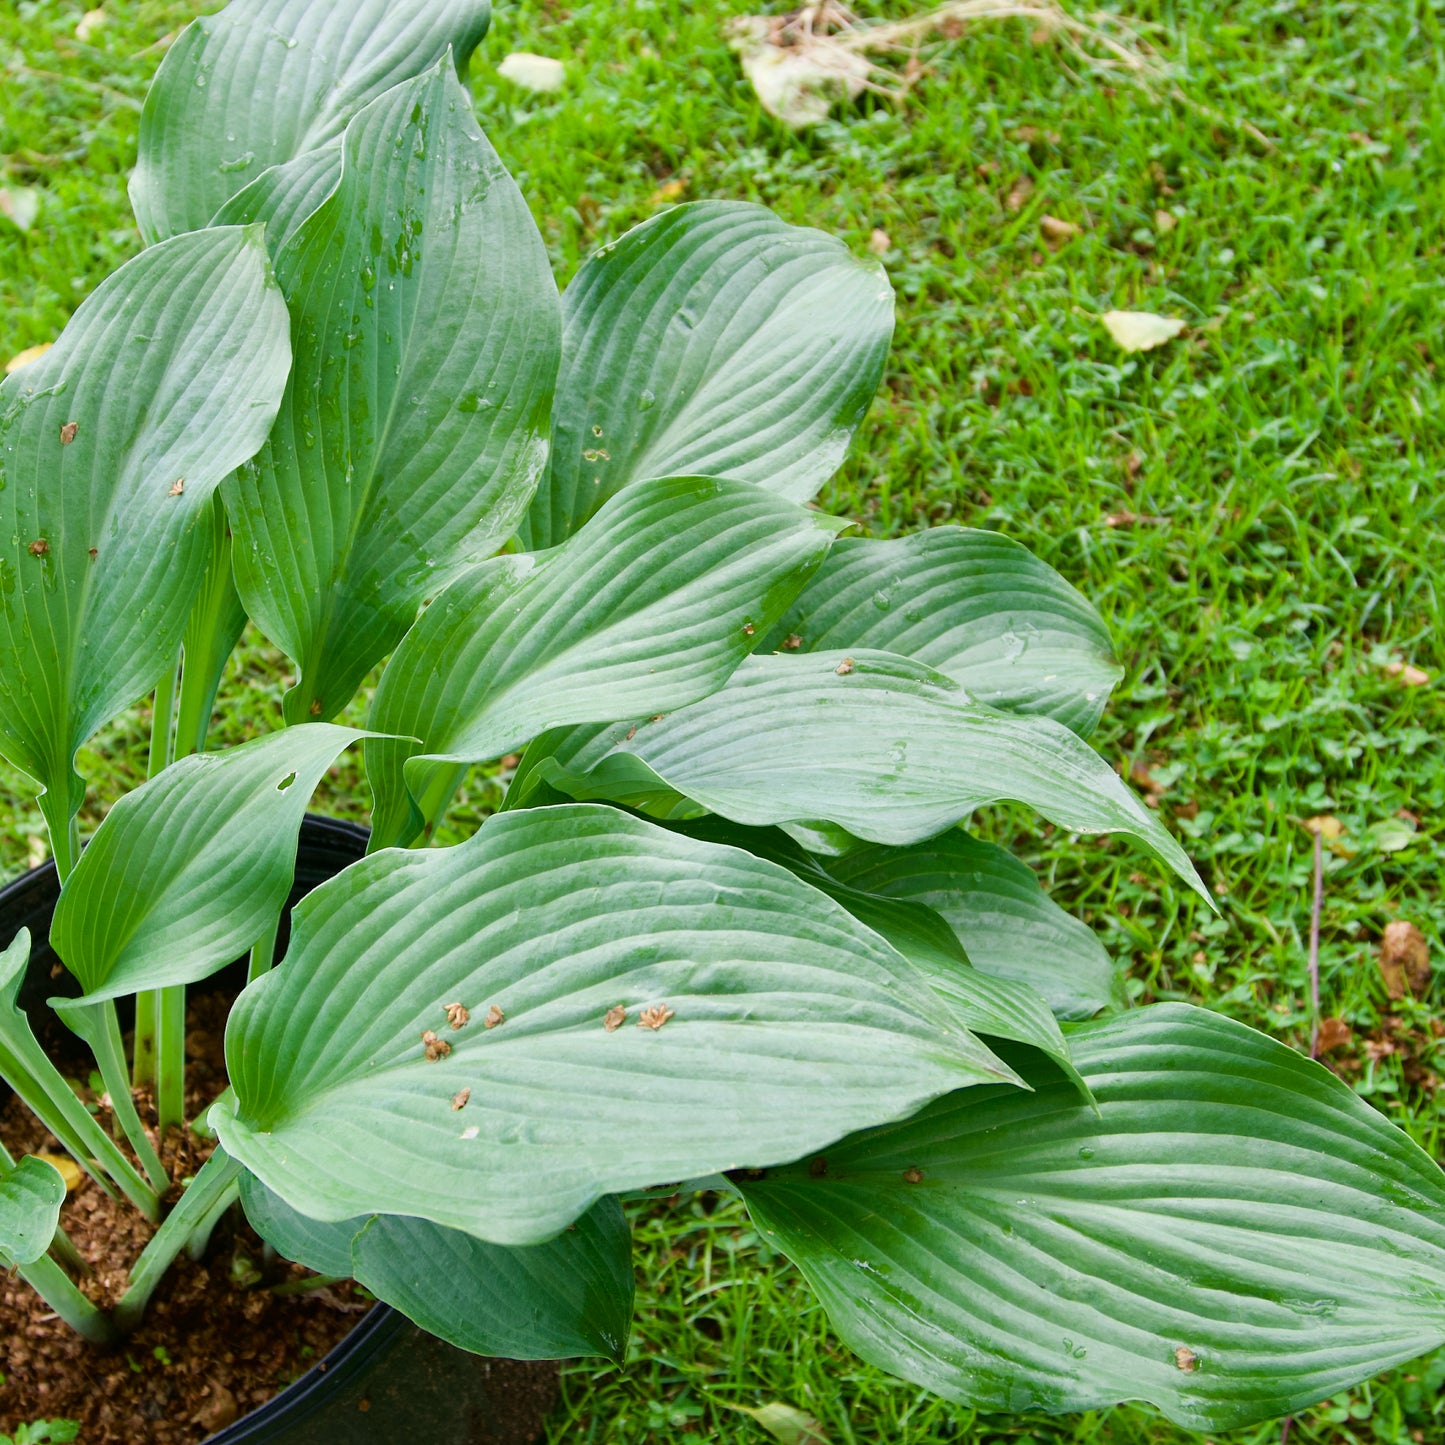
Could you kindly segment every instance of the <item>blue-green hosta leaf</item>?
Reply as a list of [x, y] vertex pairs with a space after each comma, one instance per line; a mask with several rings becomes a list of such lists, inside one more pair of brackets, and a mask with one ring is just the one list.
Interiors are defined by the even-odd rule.
[[842, 905], [853, 916], [879, 934], [912, 963], [965, 1026], [979, 1035], [1022, 1043], [1039, 1050], [1073, 1075], [1067, 1043], [1046, 1000], [1026, 986], [986, 974], [972, 966], [955, 932], [943, 916], [923, 903], [870, 893], [841, 882], [781, 830], [746, 828], [712, 817], [674, 825], [689, 836], [738, 847], [781, 865]]
[[881, 264], [855, 259], [839, 241], [820, 232], [788, 225], [761, 206], [706, 200], [677, 207], [646, 222], [589, 257], [565, 292], [563, 358], [554, 410], [551, 466], [527, 517], [522, 539], [534, 549], [558, 544], [583, 524], [609, 496], [636, 479], [691, 473], [732, 477], [761, 484], [798, 503], [810, 499], [841, 464], [881, 378], [893, 327], [893, 294]]
[[822, 651], [863, 648], [892, 652], [927, 664], [959, 681], [974, 699], [1008, 711], [1050, 716], [1084, 737], [1093, 730], [1122, 671], [1115, 660], [1109, 634], [1097, 612], [1067, 581], [1025, 548], [998, 533], [944, 526], [894, 540], [843, 539], [760, 650]]
[[377, 799], [372, 830], [385, 843], [410, 841], [424, 821], [409, 799], [420, 799], [431, 777], [453, 765], [501, 757], [548, 728], [655, 713], [695, 700], [721, 686], [822, 560], [840, 524], [747, 483], [674, 477], [641, 483], [612, 498], [578, 534], [547, 554], [500, 556], [459, 579], [422, 615], [384, 672], [370, 717], [373, 728], [399, 736], [367, 744], [367, 773]]
[[301, 1215], [249, 1173], [242, 1181], [242, 1201], [253, 1228], [284, 1256], [327, 1275], [354, 1276], [366, 1289], [431, 1333], [473, 1353], [517, 1359], [552, 1359], [599, 1355], [619, 1361], [625, 1353], [634, 1297], [630, 1230], [618, 1200], [605, 1198], [550, 1242], [518, 1248], [494, 1245], [421, 1219], [379, 1214], [326, 1225]]
[[514, 530], [545, 462], [547, 424], [559, 345], [559, 303], [542, 242], [521, 195], [472, 119], [469, 101], [449, 65], [443, 63], [368, 105], [346, 128], [343, 175], [335, 191], [279, 251], [275, 270], [291, 308], [296, 364], [269, 444], [225, 489], [235, 537], [235, 579], [250, 614], [300, 665], [301, 679], [285, 700], [288, 722], [336, 715], [369, 669], [398, 643], [424, 599], [489, 554]]
[[79, 1002], [86, 1005], [144, 990], [196, 982], [218, 971], [249, 948], [279, 914], [292, 884], [298, 832], [312, 791], [340, 753], [365, 733], [329, 724], [312, 724], [289, 729], [227, 751], [185, 758], [115, 803], [63, 888], [51, 929], [51, 944], [87, 992]]
[[222, 12], [196, 20], [171, 47], [157, 73], [142, 114], [138, 163], [129, 189], [142, 232], [148, 242], [205, 227], [229, 199], [268, 170], [338, 139], [353, 115], [386, 90], [431, 68], [452, 49], [460, 74], [489, 26], [490, 0], [234, 0]]
[[959, 684], [930, 668], [891, 654], [860, 650], [846, 655], [839, 652], [749, 657], [721, 691], [660, 719], [547, 740], [556, 762], [538, 761], [535, 774], [576, 797], [609, 797], [666, 817], [679, 815], [679, 799], [754, 827], [824, 819], [867, 841], [902, 845], [930, 838], [989, 803], [1009, 799], [1029, 805], [1060, 826], [1085, 833], [1128, 832], [1208, 899], [1207, 892], [1178, 843], [1087, 744], [1052, 719], [1004, 714], [970, 700]]
[[1047, 999], [1057, 1018], [1084, 1019], [1120, 1001], [1119, 973], [1093, 930], [1064, 911], [1044, 893], [1031, 869], [1003, 849], [956, 830], [908, 848], [864, 847], [827, 861], [827, 868], [836, 878], [866, 892], [924, 903], [948, 920], [977, 969], [1000, 980], [1023, 986]]
[[374, 854], [315, 891], [294, 912], [292, 944], [283, 965], [246, 989], [231, 1015], [226, 1050], [235, 1103], [210, 1115], [228, 1151], [302, 1212], [326, 1221], [375, 1212], [417, 1216], [503, 1244], [543, 1243], [606, 1194], [800, 1155], [857, 1125], [903, 1116], [947, 1089], [1013, 1075], [938, 1003], [901, 954], [785, 870], [739, 851], [685, 839], [607, 807], [562, 806], [501, 813], [455, 849]]
[[54, 1238], [67, 1188], [60, 1173], [48, 1162], [32, 1155], [21, 1159], [8, 1168], [0, 1161], [0, 1255], [12, 1265], [27, 1265], [41, 1258], [47, 1251]]
[[340, 139], [319, 149], [307, 152], [288, 162], [271, 167], [228, 201], [217, 213], [211, 224], [260, 224], [265, 227], [268, 247], [273, 256], [278, 255], [301, 227], [334, 192], [342, 171], [343, 146]]
[[1073, 1057], [1099, 1103], [1096, 1113], [1065, 1084], [1039, 1080], [1036, 1093], [977, 1089], [939, 1101], [903, 1125], [871, 1131], [828, 1149], [826, 1179], [794, 1166], [741, 1185], [756, 1220], [812, 1282], [844, 1340], [867, 1359], [934, 1391], [982, 1409], [1076, 1411], [1144, 1398], [1181, 1424], [1214, 1431], [1298, 1409], [1445, 1342], [1445, 1179], [1430, 1158], [1322, 1068], [1245, 1026], [1188, 1006], [1166, 1004], [1080, 1027], [1070, 1035]]
[[0, 383], [0, 542], [0, 751], [48, 790], [44, 805], [52, 826], [63, 829], [84, 793], [71, 761], [76, 750], [98, 727], [150, 690], [174, 658], [211, 554], [211, 499], [221, 480], [261, 446], [276, 414], [290, 363], [286, 309], [270, 269], [259, 229], [226, 228], [178, 238], [129, 261], [84, 302], [49, 353]]

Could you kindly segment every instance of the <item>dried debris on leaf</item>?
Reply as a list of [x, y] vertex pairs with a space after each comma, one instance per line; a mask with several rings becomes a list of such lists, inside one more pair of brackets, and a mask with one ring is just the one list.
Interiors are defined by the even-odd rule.
[[[1033, 43], [1059, 42], [1084, 66], [1146, 81], [1163, 78], [1163, 68], [1145, 52], [1136, 29], [1117, 16], [1096, 16], [1085, 22], [1068, 13], [1056, 0], [952, 0], [922, 14], [895, 21], [862, 21], [838, 0], [812, 0], [785, 15], [747, 15], [735, 18], [728, 26], [729, 41], [765, 110], [792, 128], [802, 128], [823, 122], [834, 102], [854, 100], [867, 91], [901, 100], [926, 71], [922, 47], [956, 42], [972, 23], [1017, 19], [1030, 23]], [[872, 57], [903, 57], [902, 68], [884, 65]]]

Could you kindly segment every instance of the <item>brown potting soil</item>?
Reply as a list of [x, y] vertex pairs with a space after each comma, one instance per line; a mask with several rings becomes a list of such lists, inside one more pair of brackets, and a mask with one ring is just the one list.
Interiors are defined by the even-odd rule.
[[[217, 1228], [204, 1260], [195, 1264], [183, 1251], [154, 1295], [141, 1327], [117, 1349], [99, 1349], [76, 1336], [17, 1275], [0, 1276], [0, 1432], [40, 1418], [79, 1420], [81, 1445], [193, 1445], [265, 1402], [317, 1362], [352, 1329], [372, 1305], [349, 1283], [300, 1293], [279, 1295], [274, 1287], [310, 1278], [301, 1267], [270, 1257], [236, 1206]], [[60, 1222], [91, 1268], [80, 1288], [102, 1306], [114, 1306], [126, 1287], [127, 1274], [154, 1230], [128, 1202], [111, 1200], [84, 1174], [65, 1204]], [[222, 1047], [226, 1001], [218, 995], [200, 995], [188, 1008], [187, 1116], [194, 1119], [225, 1087]], [[63, 1152], [18, 1099], [12, 1098], [0, 1115], [0, 1136], [13, 1155]], [[195, 1175], [214, 1146], [190, 1131], [170, 1130], [164, 1139], [151, 1136], [173, 1181]], [[138, 1092], [136, 1102], [149, 1127], [156, 1122], [151, 1100]], [[108, 1129], [111, 1113], [103, 1105], [96, 1116]], [[174, 1183], [165, 1203], [172, 1205], [182, 1189]]]

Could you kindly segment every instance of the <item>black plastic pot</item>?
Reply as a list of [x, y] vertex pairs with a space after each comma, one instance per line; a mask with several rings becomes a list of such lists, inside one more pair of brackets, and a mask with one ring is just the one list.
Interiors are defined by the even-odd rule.
[[[206, 1445], [389, 1445], [416, 1438], [435, 1445], [530, 1445], [557, 1396], [557, 1364], [483, 1359], [439, 1341], [384, 1305], [377, 1305], [327, 1357], [265, 1405], [208, 1439]], [[32, 959], [19, 999], [43, 1044], [58, 1049], [75, 1042], [44, 1003], [49, 996], [78, 990], [47, 944], [49, 922], [59, 892], [54, 865], [49, 863], [0, 889], [0, 949], [23, 927], [31, 929]], [[368, 833], [358, 826], [308, 814], [300, 833], [295, 882], [287, 910], [313, 888], [364, 854]], [[245, 960], [217, 977], [216, 986], [238, 991], [245, 981]], [[289, 918], [283, 921], [278, 953], [289, 935]]]

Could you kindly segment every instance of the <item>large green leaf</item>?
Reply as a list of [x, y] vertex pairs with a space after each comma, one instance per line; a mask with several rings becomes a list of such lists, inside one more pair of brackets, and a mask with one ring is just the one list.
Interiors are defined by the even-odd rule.
[[867, 1359], [946, 1396], [984, 1409], [1077, 1411], [1128, 1399], [1149, 1400], [1181, 1424], [1212, 1431], [1295, 1410], [1445, 1342], [1445, 1181], [1434, 1162], [1324, 1069], [1247, 1027], [1188, 1006], [1167, 1004], [1082, 1027], [1071, 1034], [1073, 1058], [1098, 1100], [1097, 1113], [1063, 1083], [1037, 1080], [1037, 1092], [974, 1090], [939, 1101], [905, 1124], [862, 1134], [830, 1149], [826, 1179], [795, 1165], [741, 1186], [757, 1221], [812, 1282], [844, 1340]]
[[[210, 1116], [228, 1150], [296, 1208], [322, 1221], [375, 1212], [419, 1216], [506, 1245], [546, 1241], [605, 1194], [797, 1156], [865, 1122], [901, 1117], [946, 1090], [1013, 1075], [941, 1007], [901, 955], [785, 870], [736, 850], [694, 842], [607, 807], [559, 806], [499, 814], [456, 849], [374, 854], [315, 891], [294, 911], [292, 944], [282, 965], [243, 993], [228, 1024], [227, 1059], [236, 1100]], [[446, 1005], [462, 1003], [472, 1016], [462, 1029], [450, 1027]]]
[[541, 239], [518, 190], [474, 122], [465, 92], [447, 63], [366, 106], [345, 131], [343, 175], [335, 191], [278, 252], [275, 270], [291, 308], [296, 364], [271, 441], [225, 488], [236, 539], [234, 562], [238, 587], [253, 619], [301, 665], [301, 679], [285, 700], [288, 722], [336, 715], [370, 668], [401, 640], [423, 600], [491, 552], [514, 530], [545, 461], [547, 422], [560, 342], [558, 299]]
[[66, 1196], [66, 1186], [60, 1172], [46, 1161], [31, 1154], [8, 1166], [0, 1159], [0, 1256], [11, 1265], [26, 1265], [38, 1260], [48, 1251], [58, 1226], [61, 1207]]
[[799, 503], [811, 498], [841, 464], [880, 380], [893, 327], [893, 294], [881, 264], [855, 259], [836, 238], [788, 225], [761, 206], [707, 200], [675, 208], [644, 223], [590, 257], [565, 291], [563, 357], [553, 418], [551, 466], [521, 532], [529, 547], [561, 543], [624, 484], [651, 477], [696, 473], [751, 480]]
[[998, 533], [944, 526], [894, 540], [845, 539], [841, 541], [762, 648], [813, 651], [863, 648], [893, 652], [927, 664], [959, 681], [974, 699], [1008, 711], [1049, 716], [1085, 737], [1095, 728], [1111, 690], [1122, 675], [1106, 628], [1094, 608], [1062, 577], [1025, 548]]
[[780, 830], [747, 828], [712, 817], [674, 825], [686, 835], [741, 848], [781, 865], [833, 899], [886, 940], [911, 962], [966, 1027], [981, 1036], [1010, 1040], [1036, 1048], [1072, 1074], [1068, 1045], [1046, 1000], [1023, 984], [992, 976], [973, 967], [954, 930], [940, 913], [922, 903], [870, 893], [838, 881], [821, 863]]
[[1120, 1000], [1118, 971], [1093, 930], [1060, 908], [1044, 893], [1030, 868], [1001, 848], [973, 838], [956, 829], [907, 849], [867, 846], [826, 861], [827, 868], [836, 878], [866, 892], [925, 903], [948, 920], [976, 968], [1000, 980], [1022, 985], [1047, 999], [1058, 1018], [1086, 1019]]
[[540, 757], [532, 772], [575, 796], [613, 798], [666, 817], [679, 814], [679, 798], [750, 827], [824, 819], [868, 841], [904, 845], [932, 837], [986, 804], [1007, 799], [1029, 804], [1058, 825], [1084, 833], [1128, 832], [1208, 899], [1208, 894], [1178, 843], [1087, 744], [1050, 718], [1009, 715], [972, 701], [957, 683], [932, 669], [895, 655], [861, 650], [845, 655], [839, 652], [750, 657], [719, 692], [675, 712], [630, 727], [584, 730], [547, 739], [555, 761]]
[[333, 142], [362, 107], [395, 85], [433, 67], [451, 47], [460, 73], [489, 26], [489, 0], [235, 0], [222, 11], [193, 22], [170, 49], [157, 72], [142, 114], [138, 162], [129, 192], [147, 242], [205, 227], [231, 197], [270, 168]]
[[435, 1335], [474, 1353], [518, 1359], [550, 1359], [597, 1355], [620, 1361], [625, 1353], [634, 1297], [630, 1229], [617, 1199], [603, 1199], [565, 1231], [546, 1243], [518, 1248], [494, 1245], [421, 1219], [380, 1215], [328, 1224], [301, 1215], [249, 1173], [242, 1180], [242, 1200], [249, 1219], [260, 1235], [284, 1256], [325, 1274], [355, 1277], [366, 1289]]
[[329, 724], [312, 724], [286, 730], [227, 751], [185, 758], [115, 803], [66, 882], [56, 908], [50, 936], [53, 948], [85, 988], [84, 1005], [145, 990], [196, 982], [218, 971], [249, 948], [279, 915], [293, 882], [297, 835], [313, 790], [340, 753], [365, 733]]
[[343, 146], [340, 139], [317, 150], [306, 152], [293, 160], [270, 168], [234, 196], [217, 213], [211, 224], [261, 224], [266, 228], [267, 244], [273, 256], [278, 255], [301, 227], [333, 193], [342, 174]]
[[99, 726], [150, 690], [174, 658], [211, 553], [211, 498], [222, 478], [252, 455], [264, 440], [277, 411], [290, 361], [286, 307], [272, 277], [259, 229], [228, 228], [177, 238], [126, 263], [84, 302], [48, 354], [0, 383], [0, 571], [0, 750], [47, 790], [46, 817], [63, 831], [84, 792], [71, 764], [76, 750]]
[[571, 540], [546, 554], [497, 557], [458, 580], [423, 614], [383, 673], [370, 718], [374, 729], [420, 740], [419, 745], [386, 738], [367, 744], [367, 773], [376, 797], [373, 834], [385, 843], [410, 841], [424, 820], [410, 799], [421, 799], [430, 779], [454, 765], [503, 756], [547, 728], [649, 714], [691, 702], [721, 686], [822, 560], [841, 523], [789, 503], [749, 483], [678, 477], [639, 483], [614, 498]]

